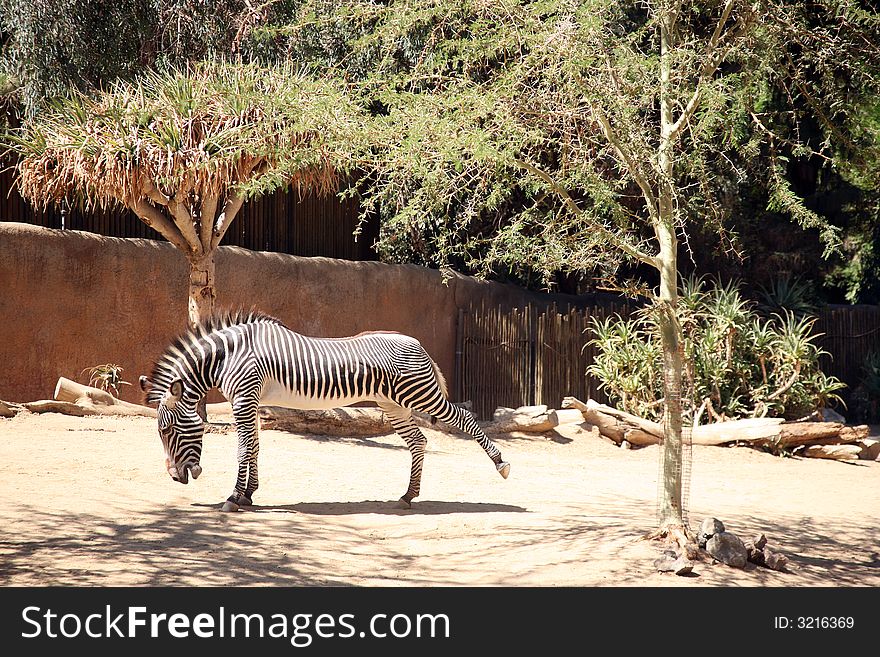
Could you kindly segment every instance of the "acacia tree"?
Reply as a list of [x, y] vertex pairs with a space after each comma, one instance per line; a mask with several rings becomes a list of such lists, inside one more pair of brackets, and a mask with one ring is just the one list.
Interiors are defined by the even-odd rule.
[[[527, 263], [544, 271], [608, 269], [630, 259], [652, 274], [654, 299], [663, 352], [665, 423], [659, 528], [682, 535], [682, 333], [676, 316], [679, 255], [690, 225], [712, 226], [725, 235], [726, 197], [756, 174], [767, 179], [772, 207], [820, 233], [829, 249], [838, 241], [834, 229], [794, 193], [786, 175], [786, 157], [817, 158], [831, 166], [843, 141], [853, 134], [847, 123], [877, 88], [877, 16], [844, 2], [813, 3], [812, 9], [780, 2], [731, 0], [702, 3], [543, 0], [539, 2], [430, 1], [334, 2], [304, 0], [283, 28], [266, 31], [274, 37], [286, 36], [288, 53], [358, 79], [376, 115], [370, 125], [375, 149], [360, 189], [363, 209], [383, 216], [379, 247], [388, 259], [420, 257], [439, 265], [459, 258], [484, 272], [498, 266], [515, 268]], [[815, 115], [823, 139], [810, 141], [799, 135], [797, 111]], [[784, 113], [774, 111], [779, 101], [790, 109]]]
[[68, 88], [95, 89], [116, 78], [132, 79], [145, 69], [168, 65], [175, 66], [230, 52], [240, 23], [254, 11], [245, 0], [228, 0], [219, 4], [200, 0], [0, 0], [0, 30], [3, 46], [0, 56], [0, 70], [14, 80], [16, 97], [23, 115], [31, 117], [51, 98], [65, 92]]
[[281, 188], [333, 193], [352, 162], [346, 151], [357, 143], [352, 130], [358, 111], [338, 85], [306, 78], [291, 67], [205, 63], [188, 70], [145, 74], [132, 82], [116, 81], [108, 91], [93, 95], [76, 92], [42, 112], [24, 126], [14, 141], [20, 158], [17, 167], [22, 196], [39, 206], [72, 199], [91, 207], [122, 204], [181, 251], [190, 263], [188, 319], [193, 326], [213, 311], [215, 296], [215, 252], [246, 198]]

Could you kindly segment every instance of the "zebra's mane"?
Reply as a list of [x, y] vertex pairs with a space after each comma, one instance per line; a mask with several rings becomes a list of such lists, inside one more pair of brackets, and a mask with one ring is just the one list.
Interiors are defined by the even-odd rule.
[[204, 320], [196, 327], [187, 331], [175, 339], [155, 362], [149, 378], [152, 385], [150, 389], [146, 394], [146, 403], [151, 404], [157, 404], [167, 391], [172, 381], [179, 376], [177, 366], [181, 358], [181, 354], [189, 351], [186, 347], [191, 347], [214, 332], [233, 326], [245, 324], [264, 323], [275, 324], [283, 326], [281, 320], [256, 310], [227, 310], [214, 313], [211, 317]]

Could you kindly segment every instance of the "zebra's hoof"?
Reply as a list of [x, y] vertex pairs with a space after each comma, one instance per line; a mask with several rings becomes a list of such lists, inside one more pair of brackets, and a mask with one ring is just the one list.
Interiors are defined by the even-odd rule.
[[242, 496], [239, 500], [239, 505], [242, 506], [253, 506], [253, 503], [250, 497]]
[[508, 478], [510, 470], [510, 464], [502, 461], [495, 465], [499, 473], [504, 479]]
[[239, 510], [239, 505], [227, 499], [224, 503], [221, 509], [222, 512], [233, 512]]
[[403, 496], [398, 500], [397, 504], [397, 508], [404, 509], [411, 509], [412, 506], [410, 501], [406, 500]]

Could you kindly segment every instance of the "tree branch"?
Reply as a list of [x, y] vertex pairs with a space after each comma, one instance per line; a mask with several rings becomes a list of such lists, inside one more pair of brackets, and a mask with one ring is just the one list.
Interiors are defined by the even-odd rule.
[[210, 244], [210, 250], [216, 249], [241, 207], [244, 201], [244, 197], [239, 194], [231, 194], [227, 199], [213, 229], [213, 233]]
[[775, 133], [766, 126], [755, 113], [750, 112], [750, 115], [756, 125], [773, 140], [786, 144], [794, 148], [805, 148], [808, 152], [809, 157], [815, 156], [823, 159], [827, 162], [833, 162], [833, 158], [815, 150], [804, 144], [800, 144], [780, 136]]
[[797, 381], [800, 375], [801, 363], [797, 362], [795, 365], [793, 374], [788, 381], [787, 381], [773, 393], [767, 397], [765, 401], [772, 401], [778, 398], [790, 390]]
[[592, 111], [598, 122], [607, 141], [611, 144], [642, 191], [652, 223], [656, 223], [657, 213], [657, 198], [648, 181], [644, 176], [632, 157], [627, 151], [617, 137], [608, 119], [602, 110], [592, 106]]
[[[553, 179], [548, 173], [529, 163], [515, 158], [514, 163], [528, 171], [548, 184], [555, 193], [561, 197], [571, 212], [578, 216], [584, 216], [584, 212], [566, 190]], [[631, 244], [617, 234], [598, 223], [592, 224], [607, 239], [615, 246], [637, 260], [656, 268], [658, 264], [656, 258], [646, 253], [637, 247]]]
[[707, 45], [704, 57], [704, 62], [699, 74], [693, 94], [679, 117], [673, 125], [668, 136], [668, 142], [670, 147], [678, 137], [686, 124], [698, 108], [704, 86], [717, 70], [722, 58], [718, 53], [718, 48], [722, 39], [724, 26], [728, 20], [737, 0], [727, 0], [724, 7], [720, 18]]
[[[244, 197], [241, 193], [236, 193], [229, 191], [220, 214], [216, 219], [210, 244], [210, 250], [216, 249], [232, 222], [243, 205]], [[243, 168], [238, 178], [239, 182], [244, 182], [255, 175], [259, 175], [267, 170], [269, 165], [266, 161], [261, 158], [257, 158], [247, 162], [242, 162]], [[233, 189], [232, 185], [228, 189]]]
[[214, 223], [216, 215], [219, 198], [214, 196], [203, 198], [201, 207], [200, 222], [200, 238], [203, 252], [206, 253], [210, 251], [214, 227]]
[[197, 234], [192, 216], [187, 205], [183, 202], [176, 200], [181, 191], [179, 190], [167, 205], [174, 222], [189, 245], [190, 249], [193, 254], [198, 254], [202, 252], [202, 244]]
[[186, 241], [173, 221], [171, 221], [157, 208], [144, 199], [139, 199], [134, 203], [129, 205], [130, 209], [135, 212], [143, 222], [154, 229], [158, 232], [177, 248], [185, 253], [189, 253], [190, 249]]
[[143, 189], [143, 193], [155, 203], [164, 206], [169, 206], [170, 198], [162, 192], [153, 182], [148, 180], [144, 184]]
[[188, 247], [181, 249], [189, 253], [197, 254], [202, 252], [202, 244], [196, 232], [192, 217], [187, 207], [176, 199], [177, 195], [170, 197], [162, 192], [152, 181], [146, 181], [143, 187], [143, 193], [156, 204], [167, 208], [178, 230], [179, 236], [185, 240]]

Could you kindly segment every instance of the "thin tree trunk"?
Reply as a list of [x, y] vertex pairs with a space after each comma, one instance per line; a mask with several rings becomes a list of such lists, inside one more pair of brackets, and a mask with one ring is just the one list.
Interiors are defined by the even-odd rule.
[[189, 259], [190, 265], [189, 297], [188, 308], [188, 320], [190, 328], [195, 328], [201, 322], [209, 318], [214, 311], [216, 297], [215, 282], [215, 251], [211, 250], [199, 256], [194, 256]]
[[682, 337], [677, 317], [678, 284], [677, 253], [673, 180], [673, 133], [674, 127], [670, 80], [671, 70], [670, 51], [672, 47], [675, 13], [669, 9], [661, 21], [660, 106], [661, 131], [658, 152], [658, 164], [660, 171], [658, 186], [658, 215], [654, 227], [659, 246], [658, 268], [660, 273], [660, 291], [659, 324], [663, 355], [665, 408], [664, 439], [662, 449], [662, 477], [659, 507], [660, 530], [683, 528], [682, 470], [683, 458], [681, 398], [683, 358], [681, 349]]
[[[213, 314], [216, 300], [215, 277], [215, 250], [208, 250], [202, 255], [190, 258], [190, 272], [188, 314], [188, 324], [191, 329], [195, 328]], [[196, 411], [205, 423], [207, 419], [207, 396], [200, 398]]]

